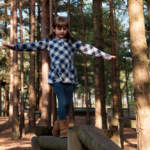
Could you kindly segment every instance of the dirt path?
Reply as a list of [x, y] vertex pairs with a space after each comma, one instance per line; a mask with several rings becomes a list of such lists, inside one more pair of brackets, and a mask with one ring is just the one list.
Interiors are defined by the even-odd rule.
[[[33, 134], [26, 134], [24, 138], [20, 140], [12, 140], [10, 136], [11, 134], [11, 130], [9, 126], [7, 124], [8, 118], [4, 117], [0, 117], [0, 150], [31, 150], [31, 138], [35, 135]], [[129, 129], [127, 128], [125, 129], [124, 130], [124, 140], [125, 138], [124, 146], [124, 150], [136, 150], [136, 134], [134, 130], [133, 129]]]
[[26, 134], [26, 135], [23, 139], [19, 140], [12, 140], [11, 137], [11, 129], [9, 125], [8, 127], [7, 120], [8, 122], [8, 118], [4, 117], [0, 117], [0, 150], [31, 150], [31, 141], [30, 143], [32, 136], [33, 138], [34, 134]]
[[134, 129], [126, 128], [124, 130], [124, 150], [136, 150], [137, 148], [137, 139], [136, 141], [137, 138], [136, 133]]

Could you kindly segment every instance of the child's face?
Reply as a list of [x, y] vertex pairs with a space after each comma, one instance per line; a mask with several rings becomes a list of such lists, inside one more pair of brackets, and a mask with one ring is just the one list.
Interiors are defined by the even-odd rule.
[[67, 36], [68, 31], [68, 27], [66, 26], [57, 26], [53, 29], [53, 33], [54, 31], [56, 35], [56, 38], [61, 39], [65, 38], [66, 34]]

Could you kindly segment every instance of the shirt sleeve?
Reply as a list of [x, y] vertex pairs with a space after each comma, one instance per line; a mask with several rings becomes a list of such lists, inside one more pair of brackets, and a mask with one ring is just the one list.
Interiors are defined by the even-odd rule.
[[24, 51], [30, 51], [43, 50], [47, 49], [49, 41], [48, 39], [44, 39], [46, 40], [42, 40], [37, 42], [31, 42], [20, 44], [16, 44], [15, 46], [15, 50], [22, 51], [26, 50]]
[[94, 56], [99, 57], [103, 57], [105, 59], [106, 57], [106, 59], [110, 57], [111, 55], [102, 51], [95, 47], [89, 44], [86, 44], [81, 41], [80, 42], [79, 40], [75, 42], [75, 47], [81, 51], [81, 52], [85, 54]]

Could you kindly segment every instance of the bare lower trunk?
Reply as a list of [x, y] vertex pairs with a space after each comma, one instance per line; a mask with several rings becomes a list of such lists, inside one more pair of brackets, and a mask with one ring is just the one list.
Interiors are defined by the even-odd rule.
[[[41, 119], [40, 124], [44, 126], [49, 126], [50, 124], [50, 116], [49, 112], [50, 108], [49, 105], [50, 107], [50, 85], [48, 83], [48, 79], [49, 65], [50, 59], [49, 61], [48, 55], [48, 51], [43, 51], [42, 54], [42, 71], [41, 69], [42, 73], [41, 86], [42, 93], [40, 101], [41, 103]], [[44, 38], [48, 37], [49, 33], [49, 0], [41, 0], [42, 8], [42, 15], [41, 19], [42, 27], [41, 37]]]
[[[94, 73], [95, 91], [95, 97], [96, 101], [95, 106], [95, 126], [99, 128], [107, 128], [106, 120], [105, 97], [105, 84], [104, 67], [104, 61], [100, 58], [95, 58], [94, 61]], [[101, 9], [102, 5], [102, 1], [97, 0], [93, 0], [93, 14], [94, 12], [93, 18], [94, 30], [95, 34], [94, 35], [95, 42], [95, 46], [99, 48], [99, 49], [103, 49], [103, 35], [102, 18], [102, 11]]]
[[129, 15], [130, 33], [131, 47], [132, 51], [133, 63], [133, 71], [135, 98], [136, 102], [137, 114], [137, 149], [140, 150], [148, 150], [150, 147], [150, 141], [149, 143], [150, 135], [150, 129], [149, 127], [150, 121], [150, 78], [148, 68], [148, 60], [146, 54], [146, 49], [147, 47], [145, 35], [144, 15], [143, 10], [143, 1], [141, 0], [129, 0], [128, 7], [129, 5]]
[[[17, 52], [15, 51], [10, 51], [11, 55], [11, 62], [10, 79], [10, 109], [9, 118], [12, 124], [12, 137], [15, 138], [15, 139], [20, 137], [19, 128], [19, 120], [18, 115], [19, 117], [18, 108], [18, 73], [17, 75], [18, 69], [17, 63], [18, 59]], [[16, 43], [17, 35], [17, 1], [12, 1], [10, 2], [11, 6], [11, 15], [12, 13], [11, 22], [11, 31], [10, 35], [11, 43]]]
[[[29, 127], [31, 131], [35, 126], [35, 117], [36, 101], [35, 86], [35, 54], [34, 52], [30, 52], [30, 74], [29, 78], [30, 76], [29, 80], [30, 78], [29, 93], [29, 106], [30, 104], [29, 113]], [[35, 38], [35, 0], [31, 0], [30, 5], [30, 30], [31, 32], [30, 37], [30, 41], [33, 42], [34, 42]]]

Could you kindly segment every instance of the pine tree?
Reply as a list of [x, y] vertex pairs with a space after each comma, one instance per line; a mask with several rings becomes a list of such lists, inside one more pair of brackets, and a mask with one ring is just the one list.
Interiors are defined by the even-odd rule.
[[[17, 51], [10, 51], [11, 61], [10, 79], [10, 99], [9, 116], [10, 121], [12, 124], [12, 137], [16, 139], [18, 139], [20, 137], [19, 128], [19, 120], [18, 115], [19, 117], [18, 108], [18, 75], [17, 77], [18, 69], [17, 62], [18, 60], [17, 53], [18, 55]], [[10, 22], [11, 26], [10, 41], [12, 43], [16, 43], [17, 41], [17, 1], [10, 1], [11, 7], [11, 24]]]
[[[105, 85], [104, 68], [104, 62], [102, 58], [94, 58], [94, 71], [95, 93], [95, 97], [96, 101], [95, 106], [95, 126], [102, 129], [102, 128], [106, 129], [107, 128], [106, 121], [106, 117], [105, 100]], [[103, 49], [103, 39], [102, 26], [101, 21], [102, 23], [101, 6], [102, 6], [101, 1], [97, 0], [93, 0], [93, 18], [94, 32], [95, 32], [94, 36], [95, 46], [99, 48], [99, 49]]]
[[143, 0], [129, 0], [128, 3], [129, 23], [130, 38], [132, 54], [133, 62], [133, 70], [134, 90], [134, 96], [136, 103], [136, 109], [137, 115], [136, 113], [137, 119], [137, 149], [140, 150], [148, 150], [150, 147], [150, 141], [149, 143], [150, 135], [150, 130], [149, 126], [150, 118], [150, 79], [148, 67], [148, 60], [146, 54], [147, 42], [146, 44], [145, 31], [144, 19], [143, 6]]
[[[36, 101], [35, 85], [35, 52], [30, 52], [30, 70], [29, 77], [30, 81], [29, 88], [29, 106], [30, 104], [29, 109], [29, 126], [30, 130], [34, 129], [35, 125], [35, 117]], [[30, 41], [33, 42], [35, 41], [35, 0], [31, 0], [30, 3]]]

